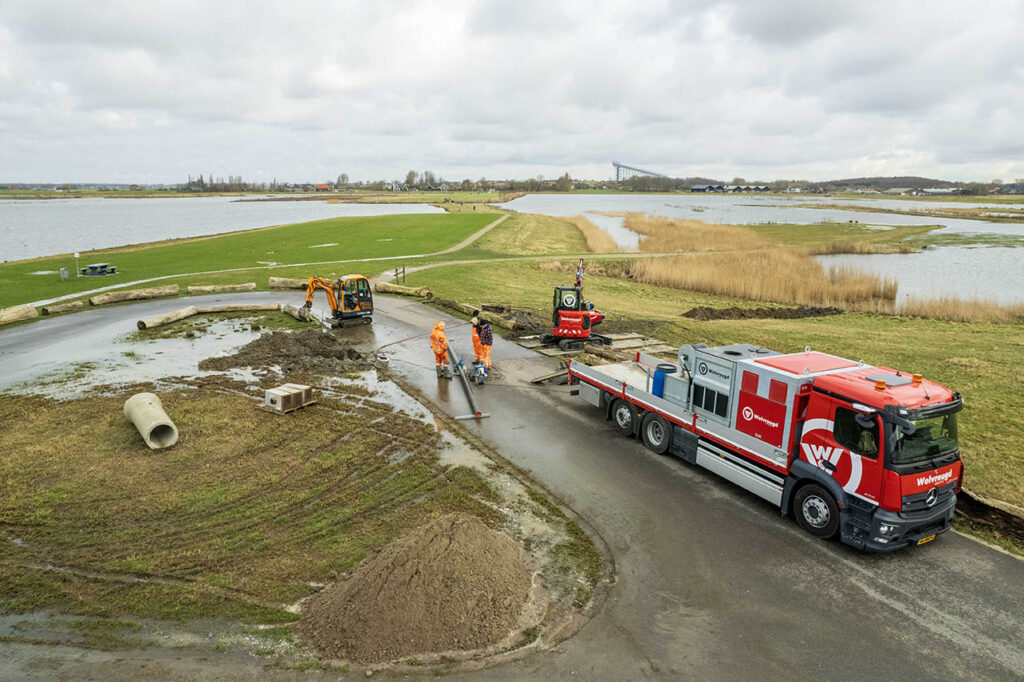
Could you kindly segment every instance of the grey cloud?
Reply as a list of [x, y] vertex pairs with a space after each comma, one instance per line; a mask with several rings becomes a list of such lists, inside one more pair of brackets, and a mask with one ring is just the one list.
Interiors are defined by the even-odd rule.
[[963, 13], [952, 0], [928, 4], [711, 1], [524, 3], [220, 3], [17, 3], [0, 1], [0, 162], [7, 179], [177, 181], [189, 172], [304, 179], [335, 177], [340, 172], [367, 179], [400, 177], [409, 167], [430, 168], [448, 178], [550, 175], [567, 171], [608, 177], [611, 157], [680, 174], [807, 177], [848, 175], [865, 168], [957, 177], [989, 163], [1024, 177], [1019, 142], [1024, 115], [1023, 14], [1015, 2], [992, 2], [985, 12]]

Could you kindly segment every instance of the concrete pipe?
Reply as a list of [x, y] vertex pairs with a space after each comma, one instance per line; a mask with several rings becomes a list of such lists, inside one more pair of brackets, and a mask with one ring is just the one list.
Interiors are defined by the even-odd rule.
[[151, 393], [140, 393], [132, 396], [125, 402], [124, 409], [125, 416], [131, 420], [147, 444], [152, 449], [160, 449], [170, 447], [178, 441], [178, 430], [174, 424], [169, 418], [163, 408], [159, 397]]

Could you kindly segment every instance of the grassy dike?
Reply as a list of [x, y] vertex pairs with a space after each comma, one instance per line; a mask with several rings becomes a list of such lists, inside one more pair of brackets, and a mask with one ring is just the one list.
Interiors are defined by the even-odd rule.
[[[830, 316], [789, 320], [771, 319], [698, 321], [681, 316], [695, 306], [753, 308], [766, 304], [638, 283], [613, 274], [623, 266], [618, 262], [591, 261], [586, 282], [586, 297], [608, 315], [608, 329], [645, 331], [673, 344], [704, 342], [710, 344], [753, 343], [784, 352], [797, 352], [807, 345], [817, 350], [920, 373], [964, 394], [965, 402], [960, 433], [967, 470], [966, 485], [980, 493], [1024, 507], [1024, 424], [1017, 417], [1024, 409], [1019, 373], [1012, 368], [1024, 365], [1024, 324], [957, 323], [859, 313], [844, 313]], [[539, 320], [549, 319], [552, 286], [571, 282], [571, 272], [546, 271], [533, 262], [503, 262], [480, 265], [455, 265], [431, 268], [409, 276], [410, 286], [429, 285], [437, 296], [471, 303], [508, 302], [535, 312]], [[597, 274], [604, 266], [608, 275]]]
[[[74, 257], [69, 254], [0, 264], [0, 308], [135, 280], [184, 273], [240, 268], [257, 268], [278, 264], [282, 267], [292, 264], [432, 253], [453, 246], [494, 220], [494, 213], [458, 213], [337, 218], [233, 233], [85, 252], [80, 255], [79, 263], [110, 262], [118, 267], [118, 275], [99, 278], [72, 278], [63, 283], [57, 274], [36, 275], [32, 272], [58, 271], [61, 266], [74, 272]], [[240, 282], [266, 279], [266, 269], [230, 274], [224, 280]], [[219, 283], [222, 278], [204, 276], [193, 283]]]

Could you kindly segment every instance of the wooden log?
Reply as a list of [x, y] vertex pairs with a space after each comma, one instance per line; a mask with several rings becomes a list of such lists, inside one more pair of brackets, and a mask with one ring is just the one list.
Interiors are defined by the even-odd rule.
[[192, 295], [252, 291], [256, 289], [256, 282], [228, 285], [196, 285], [187, 287], [187, 294]]
[[281, 307], [281, 311], [297, 320], [306, 322], [315, 320], [314, 319], [309, 309], [304, 307], [298, 307], [286, 304]]
[[391, 283], [383, 282], [378, 282], [375, 286], [375, 291], [383, 293], [391, 293], [428, 299], [433, 297], [432, 291], [428, 286], [414, 287], [409, 287]]
[[137, 329], [142, 330], [149, 329], [169, 324], [195, 315], [199, 312], [195, 306], [188, 306], [188, 307], [177, 310], [167, 314], [157, 316], [143, 320], [137, 321]]
[[218, 306], [189, 306], [170, 313], [143, 320], [137, 321], [137, 326], [140, 330], [153, 328], [166, 325], [196, 315], [235, 312], [247, 312], [276, 311], [280, 309], [280, 304], [274, 303], [272, 304], [233, 304]]
[[224, 313], [231, 312], [249, 312], [272, 311], [278, 311], [281, 307], [279, 303], [257, 303], [253, 304], [231, 304], [216, 306], [196, 306], [198, 314]]
[[60, 313], [78, 309], [84, 307], [84, 301], [75, 301], [67, 303], [46, 306], [41, 309], [42, 314], [45, 315]]
[[268, 282], [270, 289], [299, 289], [304, 290], [308, 284], [308, 279], [269, 277]]
[[176, 284], [163, 286], [105, 293], [89, 298], [90, 305], [101, 305], [124, 301], [141, 300], [178, 295], [180, 287]]
[[36, 318], [39, 314], [35, 307], [29, 304], [25, 304], [16, 306], [0, 309], [0, 324], [4, 324]]
[[515, 319], [486, 311], [480, 311], [477, 315], [477, 317], [509, 330], [514, 330], [519, 326]]

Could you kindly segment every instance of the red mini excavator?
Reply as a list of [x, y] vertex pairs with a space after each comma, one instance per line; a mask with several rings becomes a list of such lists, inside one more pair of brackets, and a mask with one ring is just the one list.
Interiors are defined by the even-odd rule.
[[546, 345], [557, 344], [560, 349], [565, 351], [582, 349], [587, 342], [597, 345], [612, 345], [611, 338], [594, 333], [593, 328], [604, 320], [604, 314], [593, 309], [593, 304], [583, 300], [582, 285], [585, 269], [584, 259], [580, 258], [578, 266], [574, 286], [558, 286], [554, 287], [553, 308], [553, 332], [541, 336], [541, 342]]

